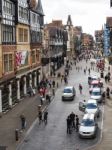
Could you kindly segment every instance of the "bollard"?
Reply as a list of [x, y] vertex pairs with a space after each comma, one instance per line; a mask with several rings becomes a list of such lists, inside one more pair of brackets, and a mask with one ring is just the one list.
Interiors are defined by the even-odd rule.
[[19, 129], [16, 129], [15, 132], [15, 140], [18, 141], [19, 139]]

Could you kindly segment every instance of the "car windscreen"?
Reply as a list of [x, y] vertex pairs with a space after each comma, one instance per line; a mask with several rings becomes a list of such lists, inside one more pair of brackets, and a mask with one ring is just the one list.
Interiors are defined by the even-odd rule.
[[93, 103], [88, 103], [86, 106], [87, 109], [96, 109], [97, 107], [97, 105]]
[[64, 88], [64, 93], [72, 93], [72, 90], [68, 88], [66, 88], [65, 90]]
[[101, 92], [99, 92], [93, 91], [92, 94], [93, 96], [97, 96], [101, 95]]
[[81, 125], [84, 126], [94, 126], [95, 125], [94, 120], [90, 119], [84, 119], [86, 120], [82, 120]]

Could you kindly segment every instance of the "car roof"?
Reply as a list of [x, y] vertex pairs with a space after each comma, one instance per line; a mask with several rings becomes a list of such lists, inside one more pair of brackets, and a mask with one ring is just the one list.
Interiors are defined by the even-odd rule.
[[72, 89], [74, 87], [72, 86], [68, 86], [63, 89]]
[[86, 113], [88, 114], [84, 114], [83, 120], [90, 119], [90, 120], [94, 120], [95, 115], [91, 113]]
[[87, 103], [93, 103], [97, 104], [97, 101], [94, 99], [89, 99]]
[[94, 80], [90, 83], [93, 84], [99, 84], [99, 81], [98, 80]]
[[94, 92], [98, 92], [102, 90], [99, 88], [93, 88], [92, 92], [93, 91]]

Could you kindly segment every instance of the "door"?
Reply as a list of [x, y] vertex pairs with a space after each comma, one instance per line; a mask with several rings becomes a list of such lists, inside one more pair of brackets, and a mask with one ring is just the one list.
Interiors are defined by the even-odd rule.
[[79, 110], [83, 112], [85, 112], [86, 105], [82, 102], [79, 102]]

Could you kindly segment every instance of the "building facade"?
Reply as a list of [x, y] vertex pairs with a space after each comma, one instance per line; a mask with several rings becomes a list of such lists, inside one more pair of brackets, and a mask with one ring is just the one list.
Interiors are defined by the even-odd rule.
[[41, 28], [43, 27], [43, 11], [42, 7], [41, 2], [40, 0], [37, 2], [33, 0], [3, 0], [1, 1], [0, 9], [2, 13], [0, 13], [0, 30], [0, 38], [1, 36], [0, 43], [0, 57], [2, 61], [0, 64], [1, 73], [0, 77], [0, 111], [1, 113], [11, 108], [17, 103], [25, 96], [27, 95], [27, 92], [29, 87], [33, 88], [37, 88], [39, 83], [41, 79], [41, 61], [40, 57], [42, 48], [42, 32]]
[[[48, 69], [49, 67], [49, 71], [51, 75], [56, 73], [54, 72], [61, 67], [64, 63], [64, 58], [66, 55], [67, 46], [67, 42], [68, 38], [67, 33], [64, 29], [65, 29], [64, 25], [62, 24], [62, 20], [53, 20], [51, 24], [46, 25], [45, 29], [45, 33], [44, 33], [46, 38], [45, 39], [44, 45], [46, 46], [44, 46], [43, 59], [42, 57], [43, 63], [43, 67], [46, 68], [46, 69], [43, 69], [47, 71], [47, 67]], [[47, 55], [47, 59], [46, 57]]]

